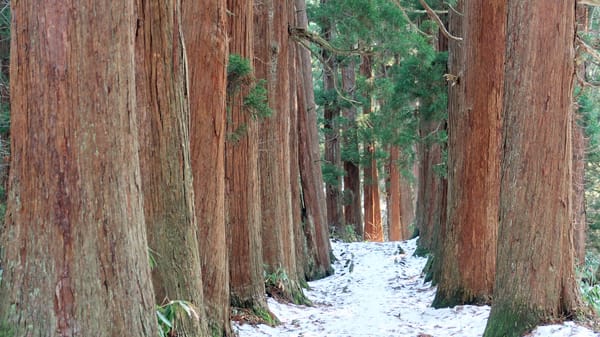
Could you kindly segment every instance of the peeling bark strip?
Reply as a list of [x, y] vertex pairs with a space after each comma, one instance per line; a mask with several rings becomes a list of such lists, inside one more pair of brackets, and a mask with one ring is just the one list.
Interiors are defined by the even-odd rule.
[[141, 23], [136, 36], [137, 100], [140, 131], [140, 161], [146, 225], [148, 236], [148, 245], [155, 253], [156, 265], [152, 273], [156, 304], [162, 304], [166, 300], [187, 300], [195, 306], [198, 318], [181, 315], [176, 317], [172, 331], [179, 336], [196, 336], [208, 334], [204, 312], [203, 289], [199, 247], [196, 235], [197, 223], [195, 214], [190, 159], [189, 112], [187, 85], [187, 73], [181, 27], [180, 0], [152, 1], [137, 0], [138, 14]]
[[[320, 164], [319, 143], [317, 131], [317, 116], [314, 97], [311, 60], [309, 51], [304, 48], [298, 48], [300, 66], [299, 67], [299, 80], [298, 118], [299, 160], [302, 190], [302, 200], [305, 211], [304, 228], [308, 253], [309, 257], [305, 269], [307, 279], [315, 279], [330, 275], [333, 271], [331, 267], [329, 233], [326, 210], [323, 206], [326, 202], [325, 194], [323, 190], [323, 179]], [[297, 25], [306, 28], [308, 23], [305, 0], [295, 0]]]
[[0, 330], [10, 327], [14, 336], [136, 336], [157, 335], [143, 215], [138, 149], [138, 130], [135, 89], [134, 37], [135, 17], [133, 1], [119, 2], [102, 0], [73, 2], [75, 1], [12, 1], [11, 82], [11, 162], [9, 195], [5, 227], [1, 232], [3, 279], [0, 285]]

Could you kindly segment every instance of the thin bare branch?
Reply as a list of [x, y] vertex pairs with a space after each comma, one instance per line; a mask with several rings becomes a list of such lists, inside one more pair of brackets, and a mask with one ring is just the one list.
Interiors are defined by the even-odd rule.
[[417, 25], [411, 21], [405, 9], [406, 8], [403, 8], [399, 0], [394, 0], [394, 2], [396, 5], [401, 11], [405, 19], [413, 29], [414, 29], [419, 33], [429, 38], [433, 38], [432, 37], [431, 35], [426, 33], [419, 29]]
[[448, 2], [444, 2], [450, 9], [453, 12], [458, 15], [462, 17], [464, 15], [461, 13], [457, 10]]
[[600, 0], [579, 0], [578, 3], [578, 4], [591, 6], [600, 7]]
[[581, 37], [577, 36], [576, 35], [576, 40], [577, 44], [583, 48], [591, 57], [600, 62], [600, 53], [586, 43]]
[[337, 55], [346, 56], [365, 55], [374, 54], [367, 49], [341, 49], [331, 45], [330, 43], [317, 34], [310, 31], [305, 28], [297, 27], [289, 27], [288, 31], [291, 37], [296, 40], [304, 40], [313, 43], [317, 45], [322, 49], [329, 51]]
[[345, 96], [339, 89], [337, 81], [337, 77], [333, 69], [329, 65], [327, 61], [318, 53], [314, 52], [310, 47], [310, 46], [306, 40], [296, 36], [292, 35], [290, 36], [303, 47], [307, 49], [311, 54], [317, 58], [326, 69], [325, 71], [331, 72], [333, 74], [332, 79], [333, 79], [334, 89], [340, 98], [346, 101], [355, 106], [359, 106], [362, 105], [361, 102], [352, 99]]
[[418, 0], [425, 9], [426, 10], [428, 15], [432, 20], [436, 21], [443, 35], [449, 39], [457, 41], [462, 41], [463, 39], [464, 38], [454, 36], [447, 30], [442, 21], [439, 17], [427, 3], [423, 0]]

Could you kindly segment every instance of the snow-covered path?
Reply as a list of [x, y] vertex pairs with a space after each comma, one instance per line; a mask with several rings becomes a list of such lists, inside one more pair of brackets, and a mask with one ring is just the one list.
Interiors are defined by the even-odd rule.
[[[321, 337], [327, 336], [346, 337], [355, 337], [442, 336], [473, 337], [482, 335], [489, 312], [489, 307], [460, 306], [450, 309], [434, 309], [430, 307], [436, 289], [423, 282], [421, 272], [427, 259], [412, 256], [416, 246], [416, 240], [403, 242], [367, 243], [349, 243], [333, 242], [333, 249], [337, 260], [334, 265], [336, 273], [327, 278], [309, 283], [311, 289], [305, 293], [315, 304], [311, 307], [281, 304], [269, 298], [269, 306], [281, 321], [281, 325], [274, 328], [263, 325], [234, 325], [240, 337], [268, 336]], [[600, 336], [584, 328], [571, 323], [538, 328], [531, 336]]]

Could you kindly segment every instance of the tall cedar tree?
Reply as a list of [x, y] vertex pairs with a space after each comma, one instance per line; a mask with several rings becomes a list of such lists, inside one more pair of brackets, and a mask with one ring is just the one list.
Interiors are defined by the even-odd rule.
[[[307, 254], [306, 263], [304, 267], [306, 278], [310, 280], [324, 277], [332, 273], [330, 256], [329, 227], [327, 221], [327, 209], [322, 206], [326, 204], [326, 198], [323, 188], [323, 178], [320, 165], [319, 140], [317, 129], [317, 113], [313, 88], [312, 67], [310, 51], [303, 47], [298, 47], [299, 58], [298, 77], [298, 121], [299, 161], [302, 192], [302, 202], [304, 209], [303, 220]], [[308, 25], [306, 6], [306, 0], [295, 0], [297, 26], [306, 29]]]
[[480, 2], [466, 1], [457, 8], [463, 7], [461, 29], [453, 30], [454, 35], [463, 37], [463, 41], [450, 41], [451, 54], [449, 74], [460, 74], [460, 78], [449, 85], [448, 137], [448, 209], [446, 229], [441, 252], [437, 257], [440, 268], [437, 293], [432, 306], [443, 307], [474, 303], [490, 303], [494, 284], [497, 231], [497, 221], [500, 181], [501, 124], [504, 68], [505, 16], [506, 6], [500, 2]]
[[[306, 280], [305, 274], [306, 254], [305, 248], [306, 244], [302, 220], [302, 212], [303, 214], [300, 176], [299, 130], [298, 117], [300, 86], [302, 82], [301, 74], [299, 72], [300, 62], [300, 55], [298, 51], [298, 47], [294, 41], [290, 39], [288, 56], [289, 62], [288, 70], [290, 81], [290, 94], [291, 98], [288, 103], [290, 111], [290, 121], [289, 130], [290, 138], [289, 151], [290, 159], [289, 164], [292, 219], [295, 260], [294, 272], [299, 283], [304, 284]], [[296, 11], [296, 7], [295, 0], [290, 0], [287, 9], [287, 14], [290, 26], [297, 26]]]
[[267, 82], [269, 105], [273, 112], [272, 116], [261, 122], [259, 133], [259, 164], [261, 200], [261, 213], [263, 258], [266, 273], [272, 275], [266, 289], [273, 296], [285, 300], [298, 302], [303, 297], [296, 271], [296, 254], [294, 238], [293, 215], [292, 207], [300, 207], [292, 204], [290, 165], [297, 154], [290, 155], [290, 101], [296, 99], [291, 96], [289, 45], [289, 39], [287, 30], [289, 25], [288, 8], [292, 3], [286, 0], [280, 1], [265, 0], [255, 4], [254, 21], [254, 68], [256, 78], [265, 78]]
[[[263, 261], [262, 257], [260, 191], [258, 168], [258, 126], [248, 110], [243, 107], [243, 98], [247, 92], [243, 91], [230, 98], [228, 109], [227, 133], [234, 133], [241, 127], [245, 127], [246, 131], [237, 141], [232, 140], [226, 141], [225, 150], [226, 220], [228, 244], [231, 304], [236, 307], [247, 308], [259, 314], [268, 313], [263, 276]], [[231, 14], [229, 18], [229, 49], [231, 54], [236, 54], [251, 60], [254, 56], [253, 39], [253, 0], [228, 0], [227, 6]]]
[[[446, 128], [445, 116], [439, 111], [433, 111], [439, 109], [433, 101], [437, 98], [433, 94], [432, 97], [419, 97], [420, 106], [416, 112], [418, 116], [418, 131], [420, 140], [417, 146], [418, 157], [417, 180], [417, 198], [415, 216], [416, 221], [415, 226], [419, 235], [419, 249], [434, 252], [439, 248], [435, 246], [442, 241], [440, 237], [445, 231], [447, 192], [447, 179], [445, 175], [445, 170], [441, 173], [439, 168], [444, 166], [444, 158], [443, 154], [445, 147], [444, 142], [436, 139]], [[437, 51], [447, 51], [447, 45], [445, 37], [438, 33], [438, 42], [436, 46]], [[431, 71], [437, 70], [435, 66], [436, 60], [431, 66]], [[435, 90], [436, 83], [429, 90]]]
[[410, 235], [408, 228], [410, 221], [410, 203], [412, 203], [410, 196], [410, 190], [406, 190], [406, 182], [400, 171], [398, 162], [400, 159], [400, 147], [396, 145], [391, 145], [389, 149], [390, 158], [388, 164], [388, 191], [387, 195], [388, 221], [389, 241], [399, 241], [408, 239]]
[[[362, 202], [360, 184], [360, 180], [359, 159], [354, 157], [358, 157], [359, 150], [357, 125], [356, 121], [357, 117], [357, 108], [352, 105], [342, 107], [342, 116], [345, 120], [345, 124], [343, 130], [343, 139], [344, 153], [351, 153], [357, 156], [342, 156], [344, 172], [345, 172], [343, 179], [344, 185], [343, 198], [345, 224], [351, 226], [357, 239], [363, 239]], [[343, 94], [350, 98], [353, 98], [356, 87], [356, 62], [352, 56], [342, 65], [341, 70], [342, 86]], [[346, 235], [346, 230], [341, 234]]]
[[158, 335], [148, 259], [138, 154], [138, 126], [135, 93], [134, 31], [135, 23], [134, 1], [122, 2], [95, 0], [82, 2], [62, 1], [12, 2], [11, 88], [12, 112], [10, 188], [6, 221], [1, 233], [3, 279], [0, 288], [0, 329], [12, 336], [70, 336], [77, 335], [110, 336], [154, 336]]
[[202, 1], [182, 0], [183, 28], [188, 59], [189, 75], [190, 129], [191, 157], [196, 215], [198, 223], [198, 241], [200, 246], [205, 305], [209, 330], [213, 336], [227, 336], [232, 335], [230, 319], [229, 277], [225, 219], [225, 185], [226, 83], [228, 54], [226, 0], [208, 0]]
[[[325, 185], [326, 191], [327, 219], [328, 226], [339, 236], [344, 232], [344, 222], [342, 204], [342, 179], [337, 170], [341, 167], [341, 155], [339, 131], [339, 124], [340, 110], [333, 93], [335, 89], [336, 81], [335, 79], [338, 75], [338, 66], [335, 55], [326, 49], [321, 49], [321, 56], [325, 63], [324, 67], [323, 84], [324, 94], [326, 98], [324, 106], [324, 118], [325, 122], [324, 129], [325, 136], [324, 153], [324, 159], [329, 171], [331, 172], [328, 180]], [[331, 41], [334, 37], [333, 22], [328, 18], [323, 18], [322, 27], [322, 35], [326, 41]], [[321, 0], [321, 4], [325, 4], [328, 0]]]
[[[504, 150], [502, 159], [497, 266], [494, 300], [484, 336], [519, 336], [541, 323], [575, 316], [581, 304], [580, 296], [574, 273], [573, 229], [571, 214], [571, 125], [574, 60], [573, 46], [575, 22], [574, 4], [570, 1], [551, 1], [537, 0], [526, 2], [510, 0], [507, 9], [507, 29], [503, 121]], [[548, 53], [548, 49], [561, 52]]]
[[206, 335], [201, 267], [199, 253], [190, 161], [189, 116], [186, 64], [179, 0], [153, 1], [136, 0], [139, 27], [136, 36], [136, 71], [137, 107], [140, 130], [140, 162], [148, 243], [156, 263], [152, 275], [157, 304], [170, 300], [185, 299], [194, 305], [200, 318], [179, 315], [173, 329], [181, 336]]
[[[365, 145], [365, 161], [367, 161], [364, 168], [364, 199], [363, 203], [365, 220], [364, 223], [364, 239], [371, 241], [380, 242], [384, 240], [384, 234], [380, 208], [378, 168], [375, 156], [375, 143], [371, 141]], [[374, 78], [373, 71], [373, 60], [371, 56], [363, 56], [360, 68], [361, 75], [365, 77], [369, 86], [372, 86]], [[363, 112], [366, 116], [371, 113], [373, 108], [372, 87], [367, 89], [366, 98], [367, 102], [363, 108]]]

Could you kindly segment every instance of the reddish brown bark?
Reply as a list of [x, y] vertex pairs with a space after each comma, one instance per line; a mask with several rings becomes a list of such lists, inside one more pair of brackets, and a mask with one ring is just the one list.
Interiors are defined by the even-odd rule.
[[[267, 311], [263, 273], [263, 267], [260, 217], [260, 191], [258, 169], [258, 126], [247, 111], [243, 107], [242, 100], [246, 92], [239, 92], [229, 98], [227, 132], [233, 133], [242, 125], [247, 127], [245, 134], [236, 141], [226, 141], [225, 152], [225, 170], [226, 220], [229, 255], [230, 291], [232, 306], [248, 308], [258, 311]], [[251, 59], [254, 57], [253, 46], [253, 2], [249, 0], [227, 0], [228, 10], [232, 13], [229, 17], [229, 35], [230, 40], [229, 49], [231, 54], [238, 54], [243, 57]]]
[[[375, 156], [375, 144], [372, 142], [365, 145], [365, 158], [366, 163], [363, 171], [364, 179], [363, 177], [364, 200], [363, 204], [364, 210], [364, 240], [380, 242], [384, 240], [383, 226], [381, 218], [380, 202], [379, 197], [379, 183], [377, 162]], [[366, 78], [368, 82], [372, 82], [373, 78], [372, 61], [370, 56], [363, 56], [360, 68], [360, 72]], [[371, 113], [372, 103], [368, 103], [363, 109], [363, 113], [367, 114]], [[367, 94], [372, 101], [370, 92]]]
[[9, 196], [5, 223], [1, 232], [3, 278], [0, 287], [0, 330], [15, 336], [134, 336], [157, 335], [157, 330], [149, 268], [138, 155], [138, 128], [135, 92], [134, 33], [135, 21], [134, 2], [99, 1], [45, 1], [12, 3], [11, 87], [11, 162]]
[[212, 335], [231, 336], [228, 258], [225, 221], [225, 123], [226, 71], [228, 55], [226, 12], [226, 0], [193, 1], [189, 0], [182, 0], [183, 27], [187, 52], [189, 72], [190, 131], [191, 153], [196, 214], [198, 223], [198, 239], [200, 246], [205, 304], [209, 329]]
[[279, 284], [268, 284], [267, 290], [270, 294], [283, 300], [292, 301], [299, 300], [303, 297], [296, 272], [296, 265], [292, 205], [290, 166], [292, 159], [290, 152], [290, 102], [296, 98], [291, 95], [290, 64], [287, 27], [289, 26], [288, 15], [288, 1], [277, 1], [265, 0], [255, 4], [254, 25], [255, 77], [267, 79], [269, 105], [273, 112], [272, 116], [261, 122], [259, 134], [259, 164], [262, 216], [261, 220], [262, 230], [263, 262], [267, 273], [277, 275], [283, 273], [288, 276], [279, 280]]
[[506, 24], [505, 5], [501, 3], [464, 2], [461, 28], [454, 34], [463, 37], [464, 41], [459, 45], [453, 41], [449, 43], [454, 54], [451, 59], [449, 73], [462, 75], [458, 82], [449, 86], [448, 193], [448, 212], [447, 225], [441, 252], [439, 256], [440, 271], [436, 296], [433, 303], [434, 307], [442, 307], [474, 303], [489, 303], [492, 295], [495, 273], [498, 202], [500, 187], [500, 175], [501, 125], [503, 88], [505, 28]]
[[[572, 1], [549, 1], [537, 0], [526, 2], [510, 0], [507, 9], [507, 31], [503, 118], [504, 144], [501, 172], [501, 183], [497, 269], [493, 304], [484, 336], [518, 336], [542, 322], [557, 321], [576, 315], [581, 305], [579, 290], [574, 274], [573, 229], [571, 213], [571, 129], [573, 74], [573, 50], [575, 7]], [[562, 52], [548, 53], [549, 49]]]
[[[330, 275], [333, 271], [331, 267], [329, 233], [326, 210], [323, 206], [326, 202], [325, 194], [323, 190], [323, 179], [320, 164], [319, 144], [317, 128], [317, 116], [313, 91], [312, 68], [310, 52], [304, 48], [298, 48], [300, 64], [299, 69], [300, 84], [298, 88], [298, 104], [299, 158], [303, 204], [305, 212], [303, 221], [308, 255], [305, 271], [307, 279], [316, 279]], [[296, 17], [298, 26], [306, 28], [308, 23], [305, 0], [296, 0]]]
[[414, 227], [415, 215], [415, 194], [413, 185], [410, 180], [404, 174], [400, 174], [400, 178], [401, 212], [401, 216], [403, 227], [403, 236], [405, 239], [409, 239], [413, 233], [412, 228]]
[[389, 226], [389, 241], [398, 241], [408, 239], [408, 228], [405, 217], [402, 213], [403, 199], [405, 197], [401, 188], [401, 174], [398, 166], [398, 162], [400, 155], [400, 149], [396, 146], [390, 146], [389, 173], [389, 177], [388, 202], [387, 206]]

